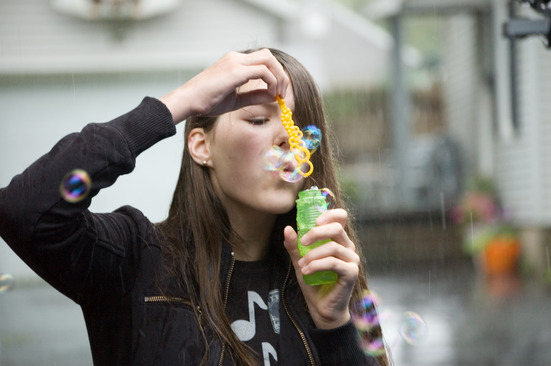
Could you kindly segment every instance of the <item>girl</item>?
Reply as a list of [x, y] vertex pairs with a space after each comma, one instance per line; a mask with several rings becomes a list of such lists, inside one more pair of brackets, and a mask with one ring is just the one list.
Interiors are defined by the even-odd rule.
[[[159, 99], [146, 97], [138, 107], [108, 123], [87, 125], [80, 133], [64, 137], [55, 147], [0, 191], [0, 234], [19, 256], [50, 284], [82, 306], [95, 365], [387, 365], [385, 354], [375, 357], [365, 354], [357, 342], [357, 332], [351, 321], [351, 304], [358, 301], [367, 286], [354, 236], [347, 219], [347, 211], [341, 208], [326, 211], [317, 221], [318, 225], [301, 239], [304, 245], [327, 239], [332, 240], [301, 258], [297, 248], [295, 200], [299, 191], [314, 184], [334, 191], [338, 207], [343, 207], [336, 178], [330, 142], [323, 141], [311, 159], [315, 169], [313, 175], [292, 184], [263, 169], [265, 153], [274, 146], [289, 150], [288, 136], [281, 123], [276, 94], [285, 99], [297, 125], [316, 124], [327, 136], [321, 98], [309, 73], [298, 61], [281, 51], [266, 49], [228, 54], [177, 89]], [[174, 125], [185, 120], [186, 141], [179, 178], [167, 220], [154, 225], [136, 209], [126, 206], [108, 214], [93, 214], [87, 208], [98, 191], [114, 183], [118, 176], [131, 172], [137, 156], [152, 145], [176, 133]], [[78, 168], [87, 172], [92, 182], [90, 193], [79, 202], [64, 200], [59, 194], [59, 185], [66, 173]], [[340, 276], [334, 286], [309, 286], [303, 282], [302, 275], [330, 269]], [[380, 328], [372, 336], [380, 336]]]

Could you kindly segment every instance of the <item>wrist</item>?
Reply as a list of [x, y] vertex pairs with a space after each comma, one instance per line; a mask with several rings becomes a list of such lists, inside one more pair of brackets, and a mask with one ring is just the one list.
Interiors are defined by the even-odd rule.
[[339, 328], [349, 322], [351, 319], [350, 312], [346, 311], [347, 312], [338, 317], [326, 318], [319, 316], [311, 316], [317, 329], [322, 329], [327, 330]]
[[178, 124], [187, 118], [192, 115], [190, 106], [189, 105], [189, 99], [185, 95], [179, 88], [170, 92], [159, 99], [165, 105], [172, 115], [174, 124]]

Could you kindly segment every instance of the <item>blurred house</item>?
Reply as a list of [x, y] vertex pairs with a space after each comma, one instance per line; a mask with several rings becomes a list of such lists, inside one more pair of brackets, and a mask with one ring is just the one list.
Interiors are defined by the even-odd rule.
[[[80, 130], [86, 123], [107, 121], [133, 108], [147, 95], [159, 97], [176, 87], [229, 51], [268, 46], [280, 48], [293, 54], [309, 68], [323, 89], [356, 86], [366, 87], [380, 82], [388, 72], [393, 41], [389, 33], [346, 8], [331, 1], [207, 0], [129, 0], [125, 1], [91, 0], [2, 0], [0, 8], [0, 186], [8, 185], [10, 179], [48, 150], [64, 135]], [[91, 209], [98, 212], [111, 211], [126, 203], [139, 208], [153, 221], [161, 221], [166, 215], [177, 177], [183, 141], [177, 137], [154, 146], [139, 157], [135, 171], [104, 191], [94, 199]], [[16, 276], [27, 271], [5, 244], [0, 246], [0, 272], [9, 272]], [[404, 61], [413, 64], [417, 59], [416, 52], [405, 49]]]
[[[449, 136], [459, 143], [466, 176], [473, 175], [488, 175], [495, 179], [508, 214], [523, 229], [525, 254], [536, 272], [550, 272], [551, 221], [551, 108], [547, 98], [551, 93], [551, 72], [549, 65], [551, 50], [549, 46], [551, 9], [547, 9], [547, 16], [527, 6], [521, 7], [518, 2], [503, 0], [384, 0], [374, 1], [366, 14], [372, 17], [382, 17], [399, 24], [410, 17], [440, 17], [444, 25], [444, 29], [439, 36], [442, 40], [441, 86], [443, 90], [444, 115]], [[512, 40], [504, 36], [504, 26], [517, 16], [547, 24], [547, 37], [534, 35]]]
[[[301, 2], [286, 0], [276, 2], [264, 0], [210, 0], [194, 1], [172, 0], [128, 0], [124, 1], [76, 0], [27, 1], [22, 4], [18, 1], [8, 0], [0, 4], [0, 34], [2, 45], [2, 54], [0, 60], [0, 75], [12, 75], [23, 76], [51, 74], [135, 72], [145, 73], [175, 71], [193, 73], [204, 68], [228, 51], [267, 46], [278, 47], [288, 51], [307, 64], [323, 87], [359, 85], [365, 86], [378, 82], [388, 69], [388, 62], [393, 40], [387, 32], [346, 8], [331, 1], [317, 0]], [[416, 55], [409, 50], [408, 58], [412, 63]]]

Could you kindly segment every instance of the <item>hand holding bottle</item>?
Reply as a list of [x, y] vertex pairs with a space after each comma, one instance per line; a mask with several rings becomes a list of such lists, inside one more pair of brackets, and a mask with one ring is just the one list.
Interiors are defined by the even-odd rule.
[[[291, 258], [295, 272], [313, 320], [318, 328], [327, 329], [335, 328], [344, 324], [350, 320], [349, 303], [353, 289], [359, 273], [360, 258], [355, 250], [355, 245], [348, 236], [344, 228], [348, 218], [348, 213], [342, 209], [330, 209], [320, 215], [316, 220], [316, 226], [303, 235], [301, 239], [302, 245], [308, 246], [319, 241], [330, 240], [322, 245], [310, 250], [302, 258], [298, 248], [298, 236], [292, 227], [288, 226], [284, 231], [285, 238], [284, 244]], [[318, 286], [310, 286], [303, 281], [303, 275], [309, 275], [321, 271], [334, 271], [338, 276], [337, 283]]]

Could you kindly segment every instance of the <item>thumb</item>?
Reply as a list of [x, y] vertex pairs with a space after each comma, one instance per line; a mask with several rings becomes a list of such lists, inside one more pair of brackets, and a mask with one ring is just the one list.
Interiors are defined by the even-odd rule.
[[298, 236], [294, 229], [290, 226], [286, 226], [284, 230], [284, 245], [289, 254], [294, 267], [299, 268], [297, 263], [301, 257], [298, 249], [297, 242]]

